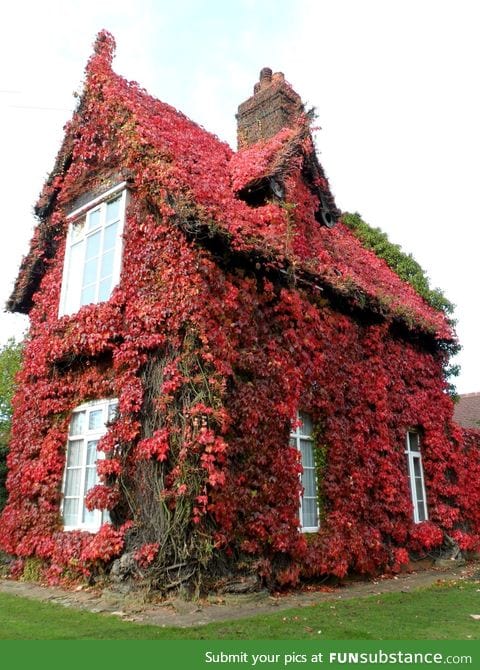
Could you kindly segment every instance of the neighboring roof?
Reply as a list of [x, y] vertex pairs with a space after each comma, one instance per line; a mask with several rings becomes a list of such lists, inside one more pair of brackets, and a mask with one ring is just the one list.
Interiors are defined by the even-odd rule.
[[457, 423], [466, 428], [475, 428], [480, 429], [480, 392], [461, 394], [458, 401], [455, 405], [454, 414], [454, 419]]
[[[27, 312], [46, 266], [44, 258], [52, 258], [60, 238], [61, 216], [50, 216], [57, 204], [65, 206], [88, 167], [93, 146], [111, 164], [113, 151], [125, 162], [121, 167], [136, 173], [136, 186], [143, 188], [158, 209], [180, 225], [188, 219], [188, 233], [205, 235], [205, 226], [235, 253], [251, 254], [284, 272], [324, 287], [360, 309], [366, 309], [401, 322], [411, 330], [429, 334], [438, 340], [452, 341], [454, 336], [444, 314], [430, 307], [409, 284], [403, 281], [374, 253], [365, 249], [353, 233], [341, 223], [330, 229], [317, 223], [311, 202], [325, 198], [329, 207], [338, 214], [326, 179], [315, 152], [305, 118], [296, 128], [283, 130], [273, 137], [235, 154], [230, 147], [170, 106], [150, 96], [134, 82], [129, 82], [112, 71], [111, 65], [114, 49], [114, 37], [103, 31], [97, 39], [94, 53], [87, 66], [85, 88], [79, 108], [66, 130], [66, 136], [54, 170], [43, 190], [36, 210], [40, 220], [29, 253], [23, 262], [8, 309]], [[279, 173], [287, 177], [295, 169], [302, 169], [308, 187], [295, 208], [274, 204], [252, 208], [236, 196], [240, 187], [260, 177]], [[102, 139], [117, 131], [113, 149]], [[293, 220], [293, 243], [286, 245], [286, 235], [292, 235]], [[92, 132], [92, 118], [97, 124]]]

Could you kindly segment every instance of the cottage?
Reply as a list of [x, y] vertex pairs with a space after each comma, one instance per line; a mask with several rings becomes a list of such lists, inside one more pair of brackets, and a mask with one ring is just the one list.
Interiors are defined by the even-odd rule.
[[466, 549], [479, 542], [479, 477], [472, 477], [473, 438], [465, 447], [462, 430], [452, 422], [453, 409], [442, 370], [456, 338], [447, 319], [360, 241], [338, 209], [311, 139], [309, 114], [283, 75], [264, 68], [252, 96], [238, 108], [238, 152], [170, 107], [112, 71], [113, 37], [102, 31], [87, 67], [84, 91], [35, 210], [39, 221], [7, 307], [30, 316], [31, 328], [16, 398], [8, 482], [9, 500], [0, 520], [1, 547], [19, 558], [13, 570], [20, 575], [30, 557], [41, 561], [45, 577], [52, 582], [73, 574], [93, 575], [123, 554], [114, 571], [141, 569], [161, 589], [215, 575], [248, 572], [269, 584], [295, 583], [303, 576], [399, 569], [411, 551], [424, 552], [441, 545], [447, 535]]

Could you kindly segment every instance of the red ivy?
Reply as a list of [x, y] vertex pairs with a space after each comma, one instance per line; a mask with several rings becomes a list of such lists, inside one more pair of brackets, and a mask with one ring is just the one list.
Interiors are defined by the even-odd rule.
[[[83, 103], [66, 130], [73, 158], [66, 172], [47, 183], [40, 203], [54, 199], [55, 209], [42, 225], [58, 232], [58, 253], [50, 259], [37, 230], [31, 253], [47, 267], [30, 313], [31, 329], [15, 404], [13, 435], [9, 457], [9, 500], [0, 520], [1, 548], [19, 557], [37, 556], [49, 562], [48, 579], [54, 581], [70, 570], [85, 574], [122, 553], [127, 526], [104, 525], [96, 535], [63, 532], [58, 511], [70, 411], [88, 399], [118, 397], [120, 414], [98, 446], [107, 457], [98, 464], [102, 482], [88, 494], [88, 506], [111, 510], [119, 502], [118, 476], [131, 474], [143, 459], [166, 463], [179, 429], [172, 417], [173, 399], [191, 380], [181, 372], [186, 333], [194, 333], [199, 342], [197, 355], [211, 373], [208, 379], [215, 402], [201, 398], [186, 418], [201, 428], [192, 435], [185, 434], [178, 464], [169, 471], [162, 496], [173, 505], [179, 496], [190, 498], [192, 521], [218, 549], [233, 557], [242, 552], [255, 556], [265, 579], [276, 575], [279, 583], [295, 583], [301, 575], [344, 574], [350, 569], [371, 573], [390, 565], [396, 571], [408, 560], [407, 550], [426, 551], [440, 544], [446, 531], [465, 548], [477, 548], [480, 534], [479, 433], [464, 435], [452, 422], [452, 403], [444, 392], [441, 340], [452, 336], [446, 321], [340, 224], [331, 230], [318, 225], [313, 217], [319, 201], [303, 183], [299, 164], [286, 180], [287, 207], [273, 204], [252, 209], [235, 197], [234, 189], [260, 173], [291, 134], [285, 130], [267, 143], [244, 151], [233, 160], [231, 149], [172, 109], [111, 72], [112, 37], [102, 32], [89, 65]], [[68, 206], [76, 197], [104, 183], [120, 167], [134, 175], [125, 229], [122, 280], [107, 303], [83, 306], [76, 315], [58, 317]], [[313, 415], [318, 430], [317, 445], [327, 459], [320, 476], [322, 520], [320, 532], [309, 538], [298, 531], [299, 456], [289, 445], [290, 423], [299, 407]], [[269, 270], [287, 267], [314, 275], [327, 292], [301, 284], [281, 285], [241, 269], [223, 270], [207, 249], [191, 241], [177, 225], [181, 221], [197, 222], [210, 237], [220, 233], [235, 251], [270, 259]], [[156, 407], [165, 415], [165, 425], [147, 437], [142, 434], [142, 368], [151, 356], [164, 351], [166, 344], [179, 355], [166, 369]], [[430, 522], [413, 525], [404, 450], [405, 431], [420, 427]], [[204, 484], [199, 495], [181, 476], [187, 454], [195, 454]], [[339, 310], [332, 295], [342, 296], [342, 305], [376, 312], [376, 317], [352, 316]], [[137, 559], [144, 566], [154, 560], [158, 545], [151, 542], [138, 550]], [[430, 341], [402, 334], [398, 322]]]

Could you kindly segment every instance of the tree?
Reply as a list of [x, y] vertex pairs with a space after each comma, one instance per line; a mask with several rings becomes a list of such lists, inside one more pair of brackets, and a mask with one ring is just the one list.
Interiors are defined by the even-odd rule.
[[15, 388], [15, 377], [20, 366], [22, 355], [22, 342], [16, 342], [14, 338], [10, 338], [7, 343], [0, 348], [0, 511], [6, 503], [6, 493], [5, 484], [7, 468], [6, 467], [6, 459], [10, 435], [12, 410], [11, 403]]
[[[399, 277], [410, 284], [425, 301], [435, 309], [443, 311], [452, 327], [457, 323], [453, 317], [455, 306], [447, 299], [439, 288], [431, 288], [428, 277], [423, 269], [411, 254], [404, 252], [400, 246], [391, 242], [386, 234], [379, 228], [374, 228], [364, 221], [358, 213], [345, 213], [342, 217], [343, 223], [350, 228], [363, 245], [374, 252], [378, 257], [382, 258]], [[453, 341], [441, 345], [446, 355], [444, 367], [444, 376], [447, 383], [447, 390], [454, 399], [458, 398], [453, 378], [459, 375], [460, 365], [450, 363], [450, 358], [458, 354], [461, 348], [457, 341]]]

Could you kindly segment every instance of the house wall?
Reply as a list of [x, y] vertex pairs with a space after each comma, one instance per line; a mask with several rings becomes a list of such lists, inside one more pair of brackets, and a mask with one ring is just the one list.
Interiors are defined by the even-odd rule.
[[[477, 483], [478, 435], [465, 438], [452, 421], [452, 403], [444, 391], [442, 343], [453, 337], [446, 321], [340, 224], [330, 231], [315, 222], [318, 198], [302, 181], [300, 153], [285, 173], [285, 201], [252, 209], [234, 196], [230, 174], [232, 151], [181, 115], [111, 72], [113, 38], [102, 32], [87, 68], [85, 92], [70, 125], [57, 164], [43, 191], [37, 209], [43, 219], [19, 276], [14, 304], [28, 312], [34, 288], [31, 328], [15, 401], [8, 483], [9, 499], [0, 519], [0, 547], [18, 557], [13, 573], [21, 574], [27, 558], [40, 558], [45, 576], [50, 581], [98, 572], [123, 552], [130, 551], [159, 587], [249, 563], [269, 584], [295, 583], [301, 575], [345, 574], [349, 570], [370, 573], [387, 568], [398, 570], [410, 551], [423, 552], [441, 544], [445, 532], [466, 549], [478, 547], [480, 496]], [[131, 192], [125, 228], [121, 281], [107, 302], [83, 306], [76, 315], [58, 317], [68, 213], [83, 196], [109, 184], [120, 166]], [[97, 466], [103, 482], [87, 495], [90, 506], [111, 510], [113, 524], [105, 524], [98, 533], [64, 532], [59, 512], [68, 427], [72, 410], [88, 400], [118, 397], [120, 414], [98, 446], [106, 458]], [[314, 417], [321, 524], [319, 532], [308, 536], [299, 531], [300, 464], [297, 451], [289, 447], [290, 422], [300, 408]], [[420, 431], [430, 521], [414, 525], [407, 476], [404, 434], [413, 427]], [[234, 174], [240, 185], [262, 157], [247, 151]], [[270, 149], [282, 139], [274, 135]]]
[[[108, 303], [84, 306], [77, 315], [57, 318], [63, 258], [62, 247], [44, 277], [31, 314], [32, 326], [15, 404], [14, 431], [9, 460], [9, 501], [0, 520], [2, 548], [20, 557], [42, 557], [48, 579], [55, 580], [73, 569], [87, 574], [123, 551], [157, 546], [159, 538], [171, 537], [154, 560], [159, 570], [178, 557], [180, 541], [176, 527], [188, 538], [183, 558], [206, 572], [220, 554], [232, 562], [251, 556], [265, 580], [292, 583], [301, 575], [344, 574], [349, 570], [369, 573], [407, 561], [407, 550], [424, 551], [441, 544], [444, 530], [470, 548], [478, 541], [478, 519], [471, 506], [480, 493], [471, 486], [466, 515], [467, 462], [459, 446], [462, 436], [451, 421], [452, 405], [443, 388], [441, 355], [401, 335], [388, 321], [351, 315], [317, 291], [267, 279], [261, 271], [230, 266], [187, 238], [166, 214], [155, 213], [132, 191], [126, 226], [121, 283]], [[70, 411], [87, 399], [118, 397], [121, 414], [99, 446], [108, 456], [100, 468], [105, 483], [90, 495], [92, 505], [113, 509], [114, 527], [106, 525], [98, 534], [62, 531], [59, 507]], [[298, 532], [299, 465], [297, 452], [288, 445], [290, 422], [298, 408], [314, 415], [322, 528], [313, 536]], [[430, 522], [413, 524], [404, 448], [406, 430], [420, 428]], [[145, 510], [155, 485], [158, 504]]]

